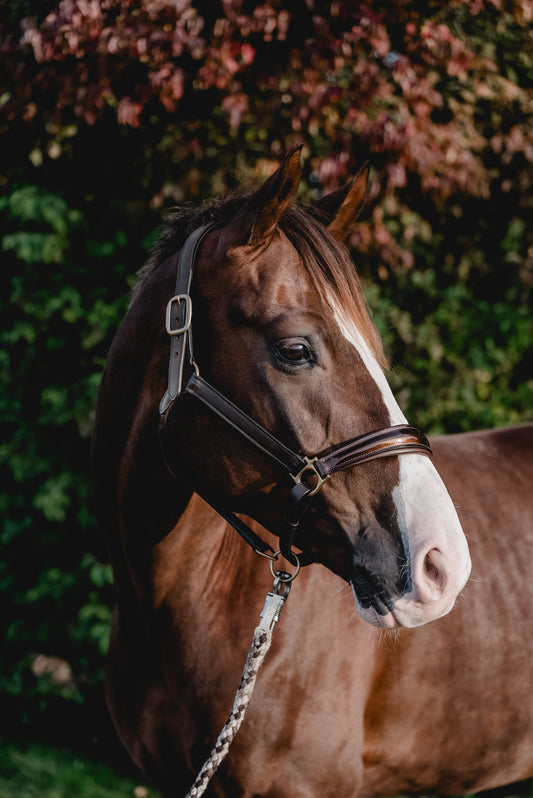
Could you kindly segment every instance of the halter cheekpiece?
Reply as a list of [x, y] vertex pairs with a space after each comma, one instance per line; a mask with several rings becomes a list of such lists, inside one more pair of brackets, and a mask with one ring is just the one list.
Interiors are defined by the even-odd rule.
[[[190, 289], [196, 257], [202, 242], [209, 232], [218, 226], [214, 223], [208, 223], [196, 229], [186, 240], [178, 258], [175, 294], [168, 302], [166, 312], [166, 329], [171, 341], [167, 389], [160, 403], [160, 413], [164, 421], [171, 405], [180, 395], [187, 393], [199, 400], [253, 445], [287, 472], [293, 483], [282, 519], [277, 529], [272, 531], [279, 536], [281, 554], [294, 564], [296, 558], [291, 549], [293, 539], [303, 514], [326, 480], [335, 472], [380, 458], [410, 453], [432, 455], [427, 438], [417, 427], [404, 424], [376, 430], [345, 441], [313, 456], [301, 455], [292, 450], [249, 416], [201, 377], [193, 355], [192, 324], [193, 311]], [[273, 549], [218, 499], [214, 499], [201, 492], [202, 496], [218, 513], [224, 517], [256, 552], [272, 559]], [[183, 387], [183, 371], [186, 358], [194, 371]], [[310, 557], [298, 554], [298, 561], [304, 564], [312, 561]]]

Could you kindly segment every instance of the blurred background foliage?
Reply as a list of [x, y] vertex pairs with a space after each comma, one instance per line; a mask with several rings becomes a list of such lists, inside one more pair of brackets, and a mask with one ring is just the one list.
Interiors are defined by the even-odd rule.
[[374, 3], [271, 0], [261, 3], [238, 0], [0, 0], [0, 224], [1, 233], [0, 460], [2, 648], [0, 679], [2, 734], [21, 729], [106, 744], [101, 680], [112, 604], [111, 576], [91, 512], [88, 460], [93, 411], [100, 375], [112, 336], [125, 310], [136, 270], [141, 266], [165, 208], [259, 181], [272, 172], [285, 149], [304, 141], [302, 200], [311, 201], [348, 180], [363, 160], [372, 159], [373, 183], [365, 211], [351, 245], [393, 369], [390, 378], [408, 418], [430, 432], [450, 432], [531, 420], [533, 324], [531, 309], [533, 281], [533, 0], [378, 0]]

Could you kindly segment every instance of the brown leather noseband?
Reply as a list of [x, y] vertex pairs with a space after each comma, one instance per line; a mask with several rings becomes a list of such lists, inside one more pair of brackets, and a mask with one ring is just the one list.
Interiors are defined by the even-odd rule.
[[[431, 455], [431, 449], [425, 435], [416, 427], [402, 424], [370, 432], [345, 441], [313, 456], [301, 455], [293, 451], [239, 408], [200, 376], [198, 367], [194, 359], [192, 336], [192, 305], [190, 290], [195, 261], [201, 244], [208, 233], [217, 227], [213, 222], [199, 227], [187, 239], [178, 258], [175, 295], [168, 302], [166, 314], [166, 328], [171, 340], [168, 386], [160, 405], [163, 429], [169, 409], [176, 398], [185, 393], [195, 397], [248, 441], [287, 472], [293, 483], [281, 523], [274, 532], [280, 538], [280, 549], [284, 557], [294, 564], [296, 559], [290, 547], [303, 514], [326, 480], [335, 472], [376, 459], [410, 453]], [[267, 556], [274, 549], [266, 543], [217, 498], [207, 496], [202, 492], [202, 496], [226, 519], [256, 552]], [[182, 388], [183, 372], [186, 354], [193, 373]], [[298, 554], [298, 560], [303, 564], [313, 561], [308, 554]]]

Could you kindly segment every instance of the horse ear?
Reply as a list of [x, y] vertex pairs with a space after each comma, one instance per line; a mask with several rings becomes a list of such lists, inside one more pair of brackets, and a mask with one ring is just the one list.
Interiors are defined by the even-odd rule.
[[275, 228], [286, 209], [295, 202], [301, 176], [300, 156], [303, 144], [299, 144], [290, 149], [284, 157], [280, 166], [251, 197], [244, 209], [243, 214], [249, 222], [247, 243], [253, 244], [268, 239], [273, 233]]
[[353, 225], [359, 216], [364, 204], [367, 190], [370, 165], [367, 160], [361, 167], [352, 181], [346, 186], [327, 195], [317, 203], [317, 207], [326, 214], [330, 221], [328, 226], [331, 232], [343, 241], [347, 240], [351, 232]]

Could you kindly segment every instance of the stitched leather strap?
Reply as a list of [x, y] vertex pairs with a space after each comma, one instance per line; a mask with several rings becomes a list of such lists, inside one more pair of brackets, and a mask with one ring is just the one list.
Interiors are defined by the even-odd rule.
[[312, 559], [309, 553], [300, 553], [296, 562], [292, 551], [294, 537], [303, 516], [305, 512], [311, 503], [314, 496], [310, 488], [303, 482], [299, 482], [294, 485], [290, 492], [285, 510], [277, 531], [279, 538], [280, 550], [284, 558], [294, 565], [299, 561], [301, 565], [306, 565], [311, 563]]
[[185, 387], [185, 391], [196, 397], [256, 447], [291, 473], [298, 473], [305, 465], [303, 458], [298, 455], [250, 417], [207, 382], [200, 376], [193, 373]]
[[199, 495], [220, 515], [234, 528], [245, 542], [253, 548], [255, 552], [264, 555], [274, 555], [274, 550], [269, 544], [264, 541], [243, 521], [230, 510], [224, 506], [222, 502], [202, 492]]
[[325, 453], [317, 455], [315, 466], [322, 477], [326, 477], [340, 470], [372, 460], [399, 454], [416, 452], [428, 455], [432, 454], [429, 443], [425, 435], [416, 427], [401, 424], [361, 435], [332, 448]]
[[217, 226], [213, 222], [197, 228], [187, 239], [180, 253], [176, 273], [175, 296], [168, 301], [166, 319], [167, 332], [171, 337], [168, 377], [168, 386], [160, 404], [160, 413], [164, 414], [179, 395], [182, 389], [183, 369], [187, 347], [192, 361], [192, 338], [190, 328], [192, 316], [192, 303], [190, 297], [190, 288], [194, 264], [200, 247], [207, 234]]

